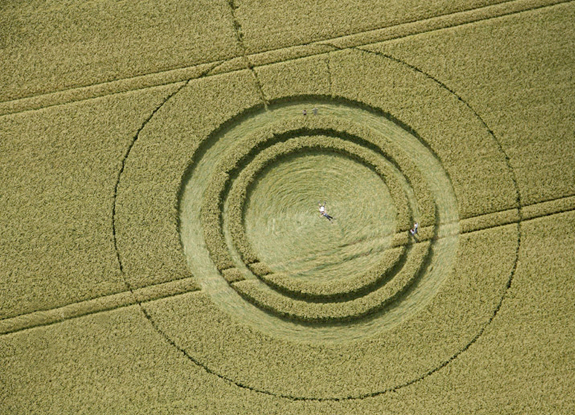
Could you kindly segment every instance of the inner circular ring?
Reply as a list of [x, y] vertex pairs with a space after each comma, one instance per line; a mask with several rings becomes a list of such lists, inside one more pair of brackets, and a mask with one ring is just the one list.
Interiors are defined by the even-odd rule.
[[[324, 301], [337, 300], [352, 300], [379, 286], [394, 275], [402, 261], [405, 251], [404, 246], [390, 249], [395, 232], [402, 232], [407, 224], [411, 223], [412, 209], [398, 177], [402, 174], [375, 153], [356, 144], [335, 137], [317, 136], [300, 136], [275, 145], [261, 152], [246, 167], [233, 182], [229, 195], [224, 221], [233, 236], [228, 243], [228, 247], [258, 243], [257, 253], [249, 259], [257, 258], [269, 242], [285, 245], [282, 249], [288, 253], [288, 261], [292, 258], [294, 249], [289, 244], [289, 240], [282, 244], [285, 233], [293, 236], [296, 248], [300, 238], [306, 238], [305, 231], [316, 241], [308, 243], [307, 252], [313, 252], [309, 258], [304, 258], [304, 262], [311, 259], [315, 267], [313, 247], [309, 248], [310, 243], [321, 244], [332, 235], [336, 250], [329, 249], [327, 254], [320, 257], [320, 270], [331, 269], [325, 265], [334, 251], [339, 254], [337, 243], [341, 243], [346, 250], [351, 241], [365, 251], [358, 254], [352, 250], [348, 261], [344, 263], [346, 275], [335, 281], [322, 271], [320, 281], [315, 277], [294, 278], [290, 271], [277, 273], [277, 268], [256, 263], [250, 267], [255, 274], [269, 286], [293, 298], [305, 298]], [[253, 203], [253, 193], [248, 197], [251, 187], [259, 183], [254, 183], [264, 170], [282, 158], [295, 157], [295, 161], [306, 156], [311, 157], [314, 151], [349, 157], [347, 168], [354, 165], [370, 172], [375, 182], [370, 182], [372, 187], [382, 186], [391, 205], [379, 210], [372, 205], [380, 203], [385, 204], [385, 200], [374, 197], [365, 199], [364, 191], [373, 196], [368, 189], [362, 188], [363, 183], [351, 183], [357, 194], [346, 195], [344, 185], [335, 190], [343, 201], [341, 209], [348, 209], [349, 218], [341, 217], [341, 225], [336, 218], [336, 226], [329, 226], [313, 212], [314, 206], [308, 201], [315, 200], [317, 195], [301, 195], [307, 189], [298, 187], [292, 194], [293, 201], [283, 201], [275, 210], [290, 210], [286, 205], [297, 205], [300, 198], [301, 208], [293, 224], [277, 224], [281, 228], [278, 234], [255, 233], [248, 237], [250, 233], [245, 227], [258, 222], [268, 213], [269, 207], [263, 206], [264, 212], [250, 215], [249, 205]], [[361, 208], [367, 209], [365, 214], [372, 222], [365, 224], [354, 224], [353, 215], [362, 215]], [[310, 181], [310, 171], [317, 167], [313, 164], [322, 158], [316, 154], [312, 164], [305, 167], [304, 180]], [[380, 229], [384, 215], [389, 215], [391, 222]], [[241, 218], [243, 212], [252, 219], [245, 225]], [[323, 177], [317, 187], [322, 191], [329, 187], [323, 183]], [[274, 202], [266, 189], [263, 200]], [[354, 202], [365, 200], [365, 205], [358, 208]], [[281, 174], [273, 178], [285, 181], [286, 177]], [[332, 171], [324, 177], [332, 177], [337, 172]], [[265, 264], [269, 265], [269, 257], [263, 257]], [[341, 260], [336, 254], [333, 259], [336, 263]], [[354, 255], [360, 257], [358, 262], [354, 263]], [[358, 234], [354, 234], [355, 228], [361, 228]], [[351, 238], [346, 238], [345, 232], [350, 232]], [[296, 261], [296, 267], [301, 267], [301, 261]], [[320, 173], [327, 166], [319, 166]], [[289, 189], [289, 182], [281, 190]], [[360, 244], [367, 239], [366, 247]], [[279, 258], [285, 257], [285, 253], [280, 253]], [[271, 217], [274, 229], [275, 218]], [[244, 208], [249, 199], [248, 209]], [[319, 191], [313, 187], [312, 192]], [[368, 239], [369, 234], [373, 240]]]
[[[218, 260], [218, 251], [223, 242], [218, 243], [217, 238], [223, 238], [223, 232], [214, 232], [214, 228], [218, 228], [227, 221], [228, 247], [238, 249], [240, 258], [236, 260], [236, 265], [248, 264], [253, 272], [269, 285], [300, 298], [304, 297], [327, 300], [336, 296], [348, 298], [354, 294], [358, 295], [381, 282], [382, 278], [390, 276], [384, 268], [389, 262], [393, 266], [402, 255], [394, 261], [390, 261], [389, 256], [396, 256], [397, 250], [393, 252], [385, 251], [391, 244], [394, 232], [403, 232], [411, 222], [412, 208], [398, 178], [402, 174], [370, 150], [353, 143], [335, 137], [317, 136], [300, 136], [272, 145], [252, 158], [244, 162], [248, 163], [235, 178], [230, 177], [229, 171], [235, 169], [234, 164], [217, 170], [209, 186], [209, 195], [203, 208], [205, 236], [216, 240], [206, 240], [217, 266], [220, 262], [225, 266], [226, 262]], [[389, 195], [383, 198], [375, 197], [366, 201], [367, 214], [373, 222], [366, 224], [355, 223], [351, 217], [351, 227], [361, 228], [359, 237], [365, 239], [365, 232], [371, 232], [372, 237], [381, 249], [369, 258], [371, 263], [378, 258], [384, 259], [374, 267], [370, 267], [365, 273], [365, 266], [360, 266], [359, 274], [365, 274], [365, 278], [353, 278], [359, 272], [351, 272], [353, 267], [346, 270], [350, 274], [338, 283], [331, 283], [323, 276], [324, 283], [318, 284], [308, 280], [301, 280], [294, 287], [293, 280], [276, 274], [268, 277], [273, 272], [258, 260], [260, 255], [252, 249], [253, 238], [249, 242], [244, 229], [243, 216], [245, 204], [248, 198], [248, 190], [263, 170], [280, 159], [298, 154], [300, 158], [311, 151], [328, 152], [349, 158], [347, 167], [355, 166], [370, 172], [363, 180], [371, 180], [371, 187], [380, 186]], [[317, 218], [310, 211], [309, 198], [316, 199], [308, 195], [303, 201], [304, 205], [303, 210], [307, 220], [305, 228], [318, 224]], [[344, 228], [336, 226], [330, 230], [335, 231], [335, 243], [342, 242], [347, 247], [354, 236], [346, 239], [337, 234], [336, 228], [343, 232]], [[312, 236], [321, 238], [331, 228], [310, 230]], [[220, 210], [218, 204], [219, 196], [228, 201], [225, 216]], [[219, 177], [228, 178], [232, 183], [228, 196], [222, 195], [227, 183]], [[343, 200], [347, 197], [350, 210], [358, 209], [353, 206], [354, 195], [342, 195]], [[302, 226], [294, 226], [294, 239], [301, 237]], [[243, 160], [240, 149], [231, 151], [237, 155], [236, 160]], [[384, 209], [369, 207], [375, 203], [384, 205]], [[292, 195], [297, 199], [301, 198], [302, 189], [298, 189], [297, 194]], [[382, 216], [388, 215], [388, 223], [382, 222]], [[359, 187], [361, 183], [352, 183], [350, 187]], [[357, 193], [355, 199], [361, 199], [364, 195]], [[319, 189], [330, 187], [320, 183]], [[285, 204], [276, 210], [285, 209]], [[265, 199], [274, 201], [267, 195]], [[366, 257], [369, 251], [360, 256]], [[310, 215], [317, 220], [310, 220]], [[350, 216], [358, 212], [352, 211]], [[218, 215], [211, 215], [215, 211]]]

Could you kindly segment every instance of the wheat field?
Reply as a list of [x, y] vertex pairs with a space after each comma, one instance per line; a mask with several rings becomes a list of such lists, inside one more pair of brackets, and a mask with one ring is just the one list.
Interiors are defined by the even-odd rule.
[[488, 0], [268, 2], [249, 0], [116, 2], [34, 1], [25, 4], [10, 0], [0, 5], [0, 335], [0, 414], [566, 414], [575, 412], [575, 104], [575, 2], [559, 0]]

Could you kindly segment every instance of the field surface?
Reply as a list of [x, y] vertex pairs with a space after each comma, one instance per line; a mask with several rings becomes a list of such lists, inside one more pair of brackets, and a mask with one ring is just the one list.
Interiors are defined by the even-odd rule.
[[575, 413], [575, 23], [575, 2], [562, 0], [298, 1], [215, 0], [118, 2], [32, 1], [25, 4], [10, 0], [0, 4], [0, 414], [566, 414]]

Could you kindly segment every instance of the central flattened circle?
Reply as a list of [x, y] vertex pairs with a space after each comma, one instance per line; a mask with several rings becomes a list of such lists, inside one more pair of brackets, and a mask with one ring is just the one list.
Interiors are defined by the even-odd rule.
[[[245, 228], [247, 237], [260, 258], [275, 272], [280, 272], [302, 281], [323, 283], [343, 280], [361, 272], [380, 261], [391, 242], [395, 229], [396, 208], [388, 188], [378, 175], [371, 169], [349, 157], [331, 152], [318, 152], [314, 154], [294, 155], [270, 166], [261, 174], [251, 190], [245, 213]], [[317, 204], [326, 202], [326, 212], [335, 218], [333, 223], [321, 216]]]

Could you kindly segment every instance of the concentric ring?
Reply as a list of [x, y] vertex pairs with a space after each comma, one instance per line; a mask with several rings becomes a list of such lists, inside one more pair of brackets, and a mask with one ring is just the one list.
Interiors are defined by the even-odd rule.
[[[432, 153], [415, 137], [389, 120], [363, 109], [343, 104], [317, 103], [321, 116], [302, 117], [299, 103], [272, 106], [259, 113], [250, 112], [249, 122], [254, 124], [247, 136], [238, 136], [236, 128], [228, 129], [202, 157], [206, 160], [192, 175], [184, 190], [182, 202], [182, 238], [186, 251], [195, 253], [188, 260], [193, 273], [198, 276], [206, 292], [213, 292], [223, 308], [230, 307], [236, 310], [234, 315], [249, 320], [255, 309], [245, 304], [244, 299], [266, 311], [264, 318], [273, 319], [268, 313], [283, 317], [287, 336], [309, 338], [333, 330], [339, 332], [337, 338], [342, 339], [344, 332], [354, 337], [353, 327], [323, 326], [321, 331], [309, 326], [305, 328], [293, 324], [290, 320], [311, 323], [326, 323], [353, 322], [370, 315], [370, 325], [379, 320], [382, 328], [388, 318], [402, 319], [405, 312], [413, 313], [426, 302], [411, 299], [402, 307], [397, 301], [400, 294], [410, 293], [410, 298], [419, 299], [417, 291], [422, 289], [431, 298], [428, 286], [439, 287], [446, 273], [436, 272], [423, 273], [427, 266], [433, 269], [438, 258], [454, 257], [457, 241], [457, 228], [447, 224], [458, 222], [455, 197], [447, 176]], [[427, 185], [434, 192], [441, 195], [437, 203], [441, 216], [434, 245], [433, 255], [426, 244], [408, 250], [407, 258], [403, 258], [399, 267], [387, 257], [373, 269], [360, 272], [366, 283], [346, 292], [327, 290], [331, 297], [318, 295], [322, 290], [312, 291], [310, 285], [298, 296], [290, 279], [284, 275], [265, 277], [270, 274], [249, 247], [239, 254], [240, 261], [232, 259], [234, 252], [225, 244], [223, 211], [234, 210], [225, 204], [224, 190], [230, 186], [230, 180], [251, 155], [259, 171], [275, 159], [265, 155], [266, 144], [272, 153], [280, 155], [315, 149], [329, 148], [355, 158], [368, 165], [389, 182], [402, 180], [404, 188], [394, 193], [409, 193], [411, 211], [418, 214], [423, 205], [419, 204], [409, 183], [428, 175], [435, 177], [436, 182]], [[412, 219], [409, 207], [396, 197], [399, 215], [394, 246], [409, 244], [407, 230]], [[401, 169], [412, 171], [409, 166], [399, 166], [395, 157], [403, 160], [412, 159], [415, 165], [430, 166], [430, 170], [409, 179], [401, 178]], [[208, 255], [216, 268], [203, 267], [198, 259], [201, 246], [195, 245], [202, 236], [208, 249]], [[234, 246], [247, 245], [240, 231], [240, 237], [229, 236]], [[224, 286], [225, 280], [218, 272], [223, 272], [234, 291]], [[334, 117], [336, 113], [340, 131], [333, 129]], [[206, 189], [202, 197], [196, 197], [201, 185]], [[252, 324], [261, 324], [262, 315], [257, 315]], [[392, 269], [400, 278], [396, 279], [389, 275], [388, 269]], [[331, 134], [330, 140], [324, 136], [316, 137], [321, 132]], [[435, 212], [433, 205], [425, 207], [428, 212]], [[286, 291], [296, 295], [293, 299], [285, 295]], [[278, 327], [278, 322], [270, 323], [268, 327]], [[245, 127], [241, 121], [238, 126], [241, 132]], [[387, 308], [385, 314], [373, 314]], [[217, 160], [211, 161], [212, 154], [217, 154]], [[425, 184], [418, 182], [418, 188], [423, 189]], [[236, 207], [235, 217], [242, 208]], [[419, 199], [429, 199], [424, 193]], [[202, 264], [209, 264], [206, 256]], [[395, 158], [384, 157], [394, 153]], [[383, 284], [389, 280], [395, 284]], [[198, 223], [202, 223], [201, 234]], [[423, 218], [429, 224], [430, 218]], [[411, 256], [417, 260], [407, 260]], [[307, 301], [312, 296], [315, 301]], [[335, 137], [343, 136], [346, 140]]]

